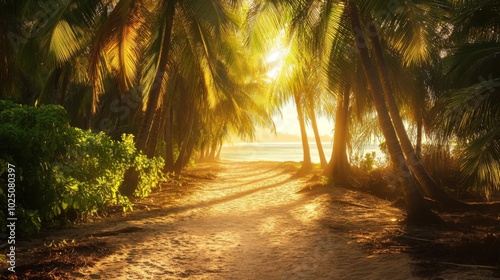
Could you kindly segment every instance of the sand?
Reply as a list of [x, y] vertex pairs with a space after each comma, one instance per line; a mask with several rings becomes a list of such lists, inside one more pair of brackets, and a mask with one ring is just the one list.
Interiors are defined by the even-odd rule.
[[[400, 210], [389, 206], [389, 202], [349, 190], [337, 188], [303, 191], [311, 176], [295, 177], [292, 164], [280, 163], [244, 163], [223, 162], [198, 165], [191, 174], [201, 174], [194, 183], [175, 188], [164, 186], [162, 191], [152, 195], [151, 199], [143, 202], [151, 211], [132, 212], [125, 217], [111, 219], [58, 232], [52, 238], [59, 239], [91, 240], [100, 244], [107, 244], [113, 251], [91, 264], [77, 269], [69, 275], [77, 279], [312, 279], [422, 279], [415, 274], [414, 261], [405, 253], [373, 253], [361, 245], [363, 238], [399, 227], [404, 215]], [[454, 271], [450, 270], [430, 279], [461, 279], [466, 274], [468, 279], [484, 279], [486, 275], [480, 273], [464, 274], [464, 270]]]

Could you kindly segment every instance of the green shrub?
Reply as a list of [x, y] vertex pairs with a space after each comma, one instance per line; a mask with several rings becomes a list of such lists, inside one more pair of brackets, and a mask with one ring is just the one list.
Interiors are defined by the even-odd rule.
[[374, 152], [368, 153], [367, 152], [363, 158], [359, 158], [357, 157], [353, 160], [353, 164], [365, 171], [368, 172], [372, 171], [379, 163], [376, 158], [376, 152], [372, 151]]
[[[134, 168], [139, 172], [139, 184], [135, 196], [147, 196], [160, 180], [164, 160], [160, 158], [149, 159], [135, 149], [133, 135], [122, 135], [122, 141], [114, 141], [104, 133], [94, 133], [69, 126], [68, 116], [62, 107], [51, 105], [42, 106], [37, 108], [18, 105], [11, 102], [0, 101], [0, 144], [1, 182], [0, 199], [4, 204], [7, 191], [6, 176], [7, 163], [14, 164], [16, 168], [16, 216], [27, 223], [20, 229], [30, 232], [39, 231], [41, 222], [49, 222], [70, 212], [91, 215], [111, 204], [122, 204], [125, 210], [133, 208], [128, 198], [120, 195], [119, 189], [127, 169]], [[0, 205], [2, 212], [1, 222], [5, 223], [6, 205]], [[0, 224], [4, 232], [6, 224]]]

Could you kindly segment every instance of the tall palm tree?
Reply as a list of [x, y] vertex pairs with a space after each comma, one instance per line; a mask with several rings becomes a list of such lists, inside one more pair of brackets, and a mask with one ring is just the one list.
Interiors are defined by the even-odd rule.
[[[361, 32], [357, 34], [355, 42], [361, 59], [364, 72], [368, 82], [377, 113], [380, 126], [385, 138], [391, 159], [396, 168], [399, 179], [403, 187], [404, 194], [407, 205], [407, 217], [410, 222], [424, 223], [435, 222], [441, 220], [430, 209], [419, 190], [411, 175], [390, 116], [383, 95], [383, 90], [378, 77], [376, 68], [370, 57], [367, 47], [367, 42], [364, 34]], [[352, 31], [363, 30], [360, 19], [358, 9], [353, 1], [349, 1], [347, 7], [351, 24]]]
[[467, 205], [452, 198], [445, 192], [443, 188], [438, 185], [425, 169], [409, 138], [404, 124], [399, 112], [398, 106], [396, 102], [395, 96], [388, 69], [384, 56], [382, 47], [376, 26], [372, 26], [372, 31], [369, 37], [371, 44], [373, 47], [374, 59], [389, 113], [390, 115], [399, 140], [409, 166], [413, 174], [414, 174], [427, 195], [436, 200], [444, 204], [444, 206], [448, 208], [459, 207], [464, 207]]
[[303, 159], [301, 169], [303, 171], [312, 170], [312, 163], [310, 149], [309, 142], [306, 129], [306, 119], [304, 110], [305, 104], [300, 92], [293, 92], [293, 98], [297, 112], [299, 125], [300, 129], [301, 139], [303, 151]]
[[345, 182], [348, 176], [349, 164], [347, 156], [348, 120], [349, 113], [350, 95], [351, 90], [350, 85], [346, 85], [342, 93], [337, 98], [337, 107], [335, 117], [335, 123], [333, 144], [331, 158], [323, 174], [324, 176], [331, 177], [338, 183]]

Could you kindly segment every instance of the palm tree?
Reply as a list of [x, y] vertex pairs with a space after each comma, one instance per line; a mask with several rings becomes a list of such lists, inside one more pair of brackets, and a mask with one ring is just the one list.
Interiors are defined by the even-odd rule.
[[[139, 87], [148, 94], [143, 118], [138, 133], [136, 144], [138, 149], [146, 151], [147, 146], [149, 155], [153, 155], [161, 128], [161, 111], [160, 106], [164, 99], [167, 86], [166, 82], [171, 76], [184, 69], [174, 70], [175, 61], [171, 56], [174, 41], [173, 37], [179, 38], [185, 44], [183, 48], [194, 57], [195, 61], [185, 63], [180, 66], [187, 66], [188, 70], [197, 75], [199, 82], [204, 83], [206, 88], [204, 96], [209, 100], [215, 96], [216, 87], [220, 87], [217, 72], [217, 66], [213, 59], [219, 51], [214, 45], [222, 35], [226, 32], [231, 21], [227, 13], [230, 8], [226, 1], [161, 1], [153, 2], [154, 6], [150, 7], [150, 2], [132, 1], [122, 0], [117, 3], [98, 31], [91, 53], [91, 63], [95, 87], [94, 100], [97, 100], [97, 93], [101, 90], [100, 86], [103, 75], [102, 68], [106, 65], [115, 63], [119, 79], [119, 85], [125, 92], [140, 81]], [[141, 66], [141, 57], [144, 57], [142, 77], [138, 76], [139, 72], [137, 67]], [[110, 51], [117, 53], [110, 59], [106, 56]], [[146, 48], [146, 58], [140, 52]], [[193, 63], [198, 63], [198, 68], [191, 68]], [[155, 22], [152, 26], [146, 25], [148, 21]], [[133, 191], [133, 187], [128, 191], [124, 191], [131, 195]], [[96, 108], [94, 102], [93, 113]], [[173, 121], [167, 119], [166, 123]], [[148, 45], [142, 44], [149, 41]], [[195, 83], [188, 86], [198, 85]]]
[[333, 145], [331, 157], [327, 167], [324, 171], [323, 175], [325, 176], [334, 178], [335, 182], [340, 183], [345, 182], [348, 176], [349, 164], [347, 156], [347, 148], [348, 126], [349, 107], [350, 93], [351, 89], [349, 85], [346, 85], [341, 95], [337, 96], [337, 106], [335, 118], [335, 123]]
[[279, 100], [278, 104], [284, 103], [285, 100], [292, 99], [295, 105], [297, 113], [300, 131], [303, 153], [303, 158], [301, 170], [312, 170], [312, 164], [309, 142], [307, 134], [306, 123], [308, 103], [308, 96], [313, 95], [315, 86], [312, 88], [308, 80], [310, 77], [307, 65], [312, 65], [306, 62], [308, 61], [307, 55], [298, 51], [298, 44], [293, 42], [289, 52], [284, 59], [285, 61], [278, 75], [273, 82], [272, 90], [275, 95], [275, 99]]
[[[323, 111], [328, 111], [330, 103], [330, 96], [327, 96], [327, 89], [324, 77], [322, 71], [309, 71], [304, 73], [306, 75], [305, 81], [305, 85], [303, 90], [304, 108], [306, 108], [306, 116], [309, 121], [314, 134], [314, 136], [318, 152], [321, 168], [327, 168], [327, 162], [323, 148], [317, 121], [316, 115], [320, 114], [324, 115]], [[303, 67], [310, 69], [321, 69], [321, 63], [318, 57], [312, 57], [304, 61], [305, 65]]]
[[[355, 42], [361, 59], [364, 72], [370, 86], [370, 89], [379, 120], [380, 126], [385, 138], [391, 159], [396, 168], [399, 179], [403, 187], [404, 194], [407, 205], [407, 217], [410, 222], [424, 223], [435, 222], [441, 220], [430, 209], [419, 190], [411, 175], [392, 122], [384, 99], [382, 86], [377, 75], [377, 71], [369, 55], [367, 47], [367, 42], [363, 33], [358, 33]], [[352, 1], [349, 1], [347, 7], [351, 24], [352, 31], [363, 30], [360, 20], [358, 9]]]
[[301, 169], [303, 171], [312, 170], [312, 164], [309, 143], [306, 128], [305, 113], [303, 109], [305, 106], [300, 92], [293, 92], [293, 98], [297, 112], [300, 129], [301, 138], [303, 151], [303, 159]]
[[306, 93], [307, 103], [308, 112], [307, 116], [308, 116], [311, 122], [311, 127], [312, 127], [318, 152], [320, 163], [321, 168], [326, 168], [327, 164], [326, 158], [325, 155], [322, 144], [321, 137], [318, 127], [316, 115], [316, 111], [315, 106], [318, 102], [314, 101], [319, 99], [318, 98], [315, 90], [312, 94], [311, 92]]
[[372, 31], [369, 36], [375, 59], [375, 63], [388, 109], [399, 140], [404, 153], [407, 159], [408, 164], [413, 174], [414, 174], [427, 195], [443, 204], [446, 208], [463, 207], [467, 205], [452, 198], [445, 192], [443, 188], [438, 185], [425, 169], [420, 158], [415, 151], [406, 131], [405, 126], [399, 112], [398, 106], [396, 103], [393, 87], [389, 79], [389, 72], [384, 58], [383, 51], [376, 26], [372, 26]]
[[500, 104], [499, 94], [500, 78], [499, 64], [500, 40], [498, 31], [500, 27], [500, 17], [497, 12], [500, 8], [498, 1], [483, 0], [479, 1], [453, 1], [455, 16], [452, 22], [454, 28], [449, 40], [451, 48], [447, 49], [449, 55], [445, 59], [446, 73], [449, 80], [448, 85], [452, 85], [444, 101], [446, 105], [443, 120], [446, 139], [456, 139], [462, 147], [459, 152], [461, 161], [460, 170], [465, 188], [482, 192], [488, 199], [500, 184], [499, 162], [500, 158], [500, 132], [499, 128]]
[[[394, 164], [399, 170], [399, 176], [401, 181], [405, 188], [405, 196], [408, 206], [407, 212], [409, 220], [423, 220], [436, 221], [435, 217], [429, 209], [409, 172], [407, 163], [401, 149], [398, 137], [396, 135], [391, 118], [388, 114], [378, 71], [370, 56], [369, 51], [370, 44], [365, 40], [364, 27], [361, 23], [357, 5], [352, 1], [339, 5], [343, 9], [337, 10], [332, 8], [332, 1], [320, 2], [312, 1], [307, 3], [300, 3], [296, 9], [295, 22], [305, 22], [304, 26], [321, 26], [317, 30], [319, 41], [326, 36], [324, 31], [329, 29], [323, 24], [314, 24], [314, 16], [319, 14], [334, 19], [335, 32], [346, 34], [350, 33], [354, 35], [357, 48], [357, 52], [360, 56], [362, 68], [369, 85], [372, 96], [378, 115], [380, 126], [390, 150], [391, 158]], [[410, 45], [401, 44], [399, 39], [397, 47], [404, 54], [408, 56], [408, 61], [416, 60], [419, 56], [418, 51], [421, 46], [417, 48]], [[369, 15], [372, 10], [383, 5], [382, 0], [376, 3], [365, 1], [359, 1], [359, 5], [362, 9], [364, 18], [370, 18]], [[402, 38], [397, 36], [389, 34], [386, 38], [393, 39]], [[402, 29], [401, 34], [408, 33], [408, 29]], [[324, 23], [330, 20], [323, 20]], [[415, 34], [415, 37], [422, 35]]]

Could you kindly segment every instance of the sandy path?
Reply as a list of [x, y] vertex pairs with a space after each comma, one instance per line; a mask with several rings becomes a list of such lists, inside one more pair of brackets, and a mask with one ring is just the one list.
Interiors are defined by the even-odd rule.
[[[83, 268], [73, 274], [75, 277], [89, 279], [177, 279], [181, 278], [198, 279], [412, 279], [410, 260], [405, 254], [368, 255], [348, 234], [373, 230], [370, 225], [379, 228], [391, 225], [393, 219], [402, 218], [398, 211], [383, 205], [378, 201], [370, 207], [351, 201], [353, 194], [340, 189], [333, 194], [309, 194], [297, 193], [305, 184], [305, 178], [294, 180], [292, 171], [286, 171], [282, 164], [270, 163], [221, 163], [217, 179], [199, 183], [192, 193], [176, 200], [175, 205], [164, 205], [163, 209], [144, 213], [111, 223], [105, 229], [99, 228], [94, 238], [116, 245], [116, 251], [101, 259], [92, 267]], [[358, 215], [354, 220], [367, 224], [355, 225], [350, 220], [349, 215]], [[98, 232], [118, 232], [127, 227], [127, 232], [106, 235]], [[386, 207], [375, 214], [372, 207]], [[337, 194], [338, 200], [331, 201]]]

